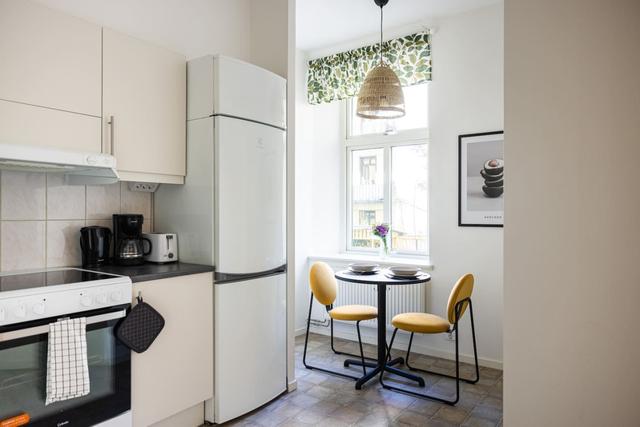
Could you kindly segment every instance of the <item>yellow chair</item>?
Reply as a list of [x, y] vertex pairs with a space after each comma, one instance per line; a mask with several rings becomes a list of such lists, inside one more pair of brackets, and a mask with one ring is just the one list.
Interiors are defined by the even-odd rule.
[[[377, 364], [365, 361], [373, 359], [364, 356], [359, 325], [361, 321], [373, 319], [377, 318], [377, 308], [372, 306], [362, 305], [350, 305], [338, 307], [333, 306], [337, 293], [337, 283], [333, 271], [329, 265], [323, 262], [316, 262], [311, 266], [309, 277], [311, 292], [303, 358], [303, 363], [306, 368], [317, 370], [339, 376], [356, 380], [360, 378], [346, 373], [338, 372], [308, 364], [306, 360], [310, 326], [311, 315], [314, 299], [325, 307], [330, 318], [331, 334], [331, 347], [333, 352], [340, 355], [344, 355], [361, 358], [357, 365], [362, 365], [364, 375], [366, 375], [366, 367], [373, 367]], [[360, 350], [360, 356], [335, 350], [333, 342], [333, 320], [355, 321], [358, 335], [358, 339]], [[348, 366], [347, 360], [344, 366]], [[357, 364], [353, 360], [352, 364]]]
[[[397, 331], [400, 329], [411, 333], [405, 361], [406, 366], [412, 370], [451, 378], [456, 380], [456, 396], [454, 400], [450, 400], [427, 394], [420, 393], [406, 389], [392, 386], [383, 382], [384, 369], [380, 376], [380, 383], [384, 388], [398, 391], [418, 397], [431, 399], [452, 405], [456, 404], [459, 400], [459, 382], [463, 381], [472, 384], [478, 383], [479, 377], [479, 371], [473, 314], [471, 295], [474, 287], [474, 275], [465, 273], [457, 282], [453, 288], [449, 297], [447, 309], [447, 319], [429, 313], [404, 313], [396, 315], [392, 320], [392, 325], [395, 327], [388, 350], [389, 356]], [[413, 367], [408, 363], [413, 339], [415, 333], [431, 334], [444, 333], [455, 333], [455, 357], [456, 375], [454, 376]], [[468, 307], [469, 308], [474, 354], [476, 379], [460, 378], [459, 355], [459, 322]]]

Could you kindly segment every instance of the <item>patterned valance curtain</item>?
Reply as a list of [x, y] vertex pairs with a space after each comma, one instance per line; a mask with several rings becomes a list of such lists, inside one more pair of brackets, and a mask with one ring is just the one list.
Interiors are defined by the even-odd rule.
[[[308, 95], [309, 104], [319, 104], [343, 99], [357, 95], [361, 85], [368, 71], [379, 63], [379, 45], [376, 44], [329, 56], [309, 61], [309, 67], [307, 79]], [[431, 39], [429, 31], [426, 31], [391, 40], [383, 43], [383, 58], [397, 74], [403, 86], [409, 86], [422, 83], [431, 80]]]

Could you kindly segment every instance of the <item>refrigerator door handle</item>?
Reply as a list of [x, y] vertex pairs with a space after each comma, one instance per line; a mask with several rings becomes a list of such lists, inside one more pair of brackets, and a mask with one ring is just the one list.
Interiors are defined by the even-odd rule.
[[232, 282], [244, 281], [259, 278], [278, 274], [285, 273], [287, 265], [284, 264], [275, 268], [259, 272], [251, 273], [232, 273], [214, 272], [214, 284], [222, 284]]

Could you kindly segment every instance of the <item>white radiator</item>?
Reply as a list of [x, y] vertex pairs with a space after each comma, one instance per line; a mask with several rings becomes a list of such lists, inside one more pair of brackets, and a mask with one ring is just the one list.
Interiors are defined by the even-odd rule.
[[[425, 312], [426, 297], [424, 284], [417, 284], [415, 285], [387, 285], [387, 294], [386, 301], [387, 315], [386, 324], [391, 328], [391, 320], [396, 314], [408, 312]], [[377, 286], [352, 283], [338, 280], [338, 291], [335, 306], [350, 305], [356, 304], [377, 306]], [[328, 317], [325, 307], [320, 305], [315, 299], [311, 319], [320, 322], [324, 322], [328, 321]], [[362, 326], [377, 327], [377, 320], [369, 320], [361, 323]], [[336, 271], [346, 268], [345, 264], [329, 263], [334, 270]]]

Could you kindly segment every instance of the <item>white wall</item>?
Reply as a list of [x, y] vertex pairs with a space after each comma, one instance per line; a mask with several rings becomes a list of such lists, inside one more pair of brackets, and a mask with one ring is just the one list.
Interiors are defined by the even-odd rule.
[[306, 318], [308, 313], [309, 293], [307, 257], [315, 255], [336, 254], [340, 248], [340, 237], [342, 204], [341, 175], [343, 167], [344, 139], [340, 120], [344, 109], [340, 102], [317, 105], [309, 105], [306, 99], [306, 79], [307, 59], [304, 53], [300, 51], [297, 63], [296, 84], [297, 88], [296, 101], [297, 140], [296, 161], [296, 296], [296, 330], [299, 334], [306, 326]]
[[251, 62], [284, 77], [287, 77], [288, 53], [287, 45], [288, 35], [287, 17], [288, 9], [288, 0], [251, 0], [250, 13], [251, 28], [250, 39], [250, 56]]
[[[427, 309], [443, 316], [450, 289], [458, 277], [467, 272], [474, 273], [476, 280], [473, 296], [479, 355], [487, 361], [502, 361], [502, 348], [503, 232], [500, 228], [458, 227], [458, 175], [458, 135], [503, 129], [503, 15], [502, 4], [445, 19], [440, 23], [432, 39], [433, 79], [430, 87], [429, 102], [431, 139], [429, 147], [430, 209], [430, 256], [434, 265]], [[424, 344], [442, 350], [451, 349], [451, 343], [435, 336]], [[472, 354], [468, 329], [463, 328], [463, 353]]]
[[295, 67], [295, 103], [293, 107], [295, 111], [296, 140], [299, 145], [295, 153], [295, 162], [296, 166], [295, 175], [295, 205], [294, 209], [296, 218], [295, 225], [295, 264], [290, 272], [295, 278], [296, 295], [295, 308], [295, 329], [299, 330], [304, 327], [305, 315], [304, 306], [308, 296], [304, 286], [306, 273], [306, 259], [309, 254], [309, 249], [312, 239], [312, 195], [310, 190], [312, 186], [312, 175], [308, 169], [312, 163], [310, 146], [313, 142], [313, 109], [306, 101], [306, 81], [304, 77], [306, 72], [306, 56], [304, 52], [296, 50]]
[[638, 188], [638, 160], [640, 156], [640, 82], [639, 78], [640, 4], [637, 0], [602, 1], [592, 0], [540, 1], [507, 0], [505, 18], [505, 104], [506, 159], [508, 168], [505, 239], [505, 373], [504, 404], [505, 426], [638, 426], [640, 422], [640, 344], [638, 328], [638, 303], [640, 299], [640, 244], [640, 192]]
[[[461, 228], [457, 226], [457, 136], [461, 134], [503, 129], [503, 19], [502, 4], [447, 18], [432, 24], [437, 30], [433, 37], [434, 78], [430, 85], [430, 219], [431, 258], [435, 266], [429, 288], [427, 310], [443, 316], [451, 287], [458, 277], [467, 272], [472, 272], [477, 276], [474, 301], [480, 355], [485, 365], [502, 366], [502, 228]], [[326, 255], [341, 250], [340, 229], [340, 214], [344, 208], [342, 198], [344, 150], [343, 129], [340, 122], [345, 114], [340, 102], [304, 107], [312, 110], [311, 118], [303, 119], [305, 128], [313, 129], [312, 136], [299, 136], [298, 149], [307, 151], [306, 172], [313, 176], [307, 193], [314, 195], [309, 206], [297, 205], [306, 212], [311, 211], [313, 233], [303, 245], [308, 255]], [[440, 355], [452, 354], [452, 343], [439, 336], [416, 338], [417, 350]], [[298, 298], [297, 329], [303, 328], [308, 304], [308, 286], [306, 275], [298, 275], [297, 291], [307, 296]], [[468, 329], [463, 329], [462, 353], [473, 354]]]
[[180, 0], [38, 0], [38, 2], [99, 24], [160, 45], [185, 55], [189, 59], [209, 54], [220, 53], [248, 61], [250, 57], [250, 0], [191, 0], [187, 2]]

